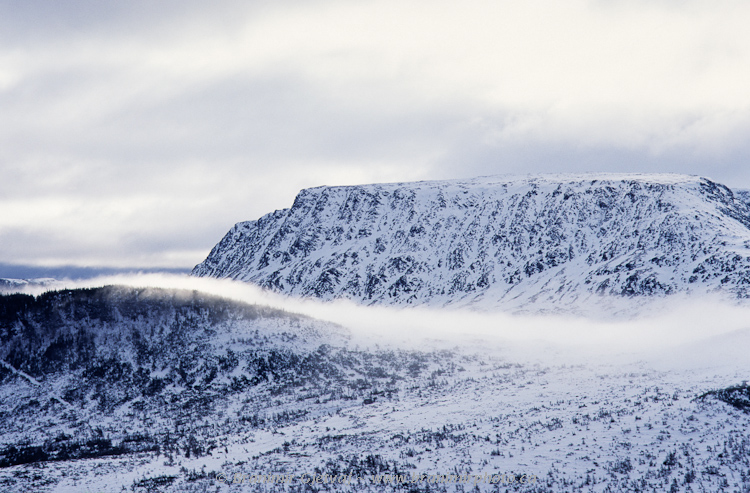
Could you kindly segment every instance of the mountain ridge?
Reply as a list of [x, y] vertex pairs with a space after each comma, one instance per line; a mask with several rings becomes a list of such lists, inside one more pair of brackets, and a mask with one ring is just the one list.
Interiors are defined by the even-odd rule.
[[541, 311], [565, 310], [611, 298], [653, 297], [679, 293], [723, 293], [742, 299], [750, 297], [750, 208], [745, 197], [738, 197], [727, 187], [703, 177], [674, 174], [621, 174], [601, 173], [479, 177], [475, 179], [311, 188], [300, 191], [289, 209], [277, 210], [254, 221], [238, 222], [191, 274], [251, 282], [274, 291], [297, 296], [310, 296], [327, 300], [346, 298], [364, 304], [455, 306]]

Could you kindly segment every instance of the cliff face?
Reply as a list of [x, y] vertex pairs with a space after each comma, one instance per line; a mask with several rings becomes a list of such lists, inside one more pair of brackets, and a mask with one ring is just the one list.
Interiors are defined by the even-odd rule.
[[489, 177], [463, 181], [442, 181], [339, 187], [319, 187], [301, 191], [290, 208], [235, 225], [193, 271], [193, 275], [248, 281], [282, 293], [326, 299], [347, 298], [365, 304], [415, 304], [495, 307], [561, 306], [600, 296], [635, 297], [687, 292], [725, 292], [740, 298], [750, 297], [750, 207], [726, 187], [704, 178], [679, 175], [544, 175], [519, 178]]

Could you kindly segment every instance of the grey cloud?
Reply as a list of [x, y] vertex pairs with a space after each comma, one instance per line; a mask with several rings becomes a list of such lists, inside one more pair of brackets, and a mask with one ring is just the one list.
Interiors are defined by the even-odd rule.
[[[508, 101], [492, 104], [471, 91], [489, 82], [482, 77], [475, 86], [467, 73], [448, 83], [433, 74], [443, 72], [438, 51], [425, 58], [397, 59], [393, 73], [349, 73], [349, 61], [335, 63], [320, 74], [295, 57], [295, 44], [277, 57], [255, 65], [246, 63], [242, 33], [259, 16], [272, 9], [293, 9], [299, 2], [132, 2], [113, 4], [93, 1], [57, 3], [25, 2], [0, 6], [0, 215], [4, 200], [78, 200], [98, 208], [109, 203], [116, 225], [94, 210], [56, 221], [42, 215], [25, 226], [0, 227], [1, 263], [59, 260], [80, 265], [110, 261], [112, 265], [172, 262], [170, 255], [210, 249], [234, 222], [256, 218], [276, 208], [288, 207], [300, 187], [374, 180], [442, 179], [501, 173], [601, 171], [678, 172], [706, 175], [731, 186], [750, 187], [749, 146], [744, 136], [750, 127], [743, 115], [723, 126], [720, 114], [707, 124], [698, 111], [693, 127], [673, 143], [660, 144], [671, 135], [660, 127], [682, 121], [678, 114], [643, 130], [639, 121], [629, 131], [641, 140], [632, 145], [625, 139], [596, 140], [587, 135], [593, 128], [605, 136], [618, 134], [617, 120], [603, 125], [586, 121], [571, 130], [566, 118], [579, 116], [575, 107], [551, 123], [544, 121], [528, 132], [499, 138], [518, 115], [535, 117], [538, 108], [513, 107]], [[221, 38], [220, 49], [208, 50], [208, 67], [191, 63], [191, 51]], [[441, 69], [423, 74], [414, 68], [430, 59]], [[343, 57], [367, 65], [365, 49]], [[694, 145], [692, 135], [717, 144], [713, 149]], [[427, 95], [419, 92], [433, 81], [441, 89]], [[224, 65], [209, 58], [224, 54], [235, 56]], [[315, 63], [329, 56], [310, 50]], [[388, 61], [394, 47], [382, 47]], [[346, 46], [345, 38], [330, 46]]]
[[32, 0], [21, 2], [0, 2], [0, 39], [6, 45], [25, 47], [36, 42], [52, 41], [59, 43], [86, 36], [98, 37], [131, 36], [151, 32], [168, 32], [175, 27], [177, 21], [198, 17], [213, 24], [219, 23], [229, 26], [241, 21], [246, 13], [267, 6], [272, 2], [255, 0], [251, 2], [229, 1], [207, 3], [196, 0], [165, 0], [157, 2], [145, 0], [133, 0], [126, 2], [103, 2], [95, 0], [73, 0], [62, 3]]

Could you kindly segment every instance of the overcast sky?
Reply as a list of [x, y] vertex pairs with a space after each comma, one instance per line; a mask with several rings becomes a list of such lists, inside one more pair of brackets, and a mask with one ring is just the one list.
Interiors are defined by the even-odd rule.
[[486, 174], [596, 171], [675, 172], [704, 175], [733, 187], [750, 187], [750, 2], [725, 0], [409, 1], [130, 1], [0, 2], [0, 263], [44, 266], [149, 267], [189, 268], [199, 262], [234, 223], [290, 206], [298, 190], [312, 186], [473, 177]]

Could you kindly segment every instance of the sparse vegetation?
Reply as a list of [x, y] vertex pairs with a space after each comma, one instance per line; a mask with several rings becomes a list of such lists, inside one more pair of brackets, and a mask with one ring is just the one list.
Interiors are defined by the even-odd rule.
[[728, 387], [723, 389], [713, 390], [707, 392], [699, 396], [699, 399], [705, 399], [709, 397], [717, 399], [730, 405], [737, 409], [750, 413], [750, 387], [745, 381], [742, 384]]
[[[51, 293], [39, 298], [9, 297], [0, 298], [3, 348], [9, 366], [0, 366], [0, 432], [0, 490], [54, 491], [55, 487], [131, 471], [131, 480], [118, 486], [134, 492], [214, 491], [237, 474], [293, 474], [299, 479], [291, 485], [245, 485], [245, 491], [431, 491], [458, 491], [451, 484], [389, 481], [424, 474], [462, 475], [498, 471], [519, 477], [534, 473], [539, 480], [535, 484], [510, 483], [499, 490], [530, 493], [549, 492], [741, 491], [750, 488], [750, 440], [744, 431], [748, 424], [746, 384], [709, 391], [641, 369], [590, 375], [586, 367], [539, 367], [467, 352], [352, 347], [345, 338], [310, 320], [259, 307], [250, 307], [196, 294], [105, 288]], [[301, 483], [301, 474], [357, 477], [352, 484]], [[373, 477], [388, 475], [388, 484], [373, 484]], [[496, 491], [495, 486], [477, 484], [479, 491]]]

